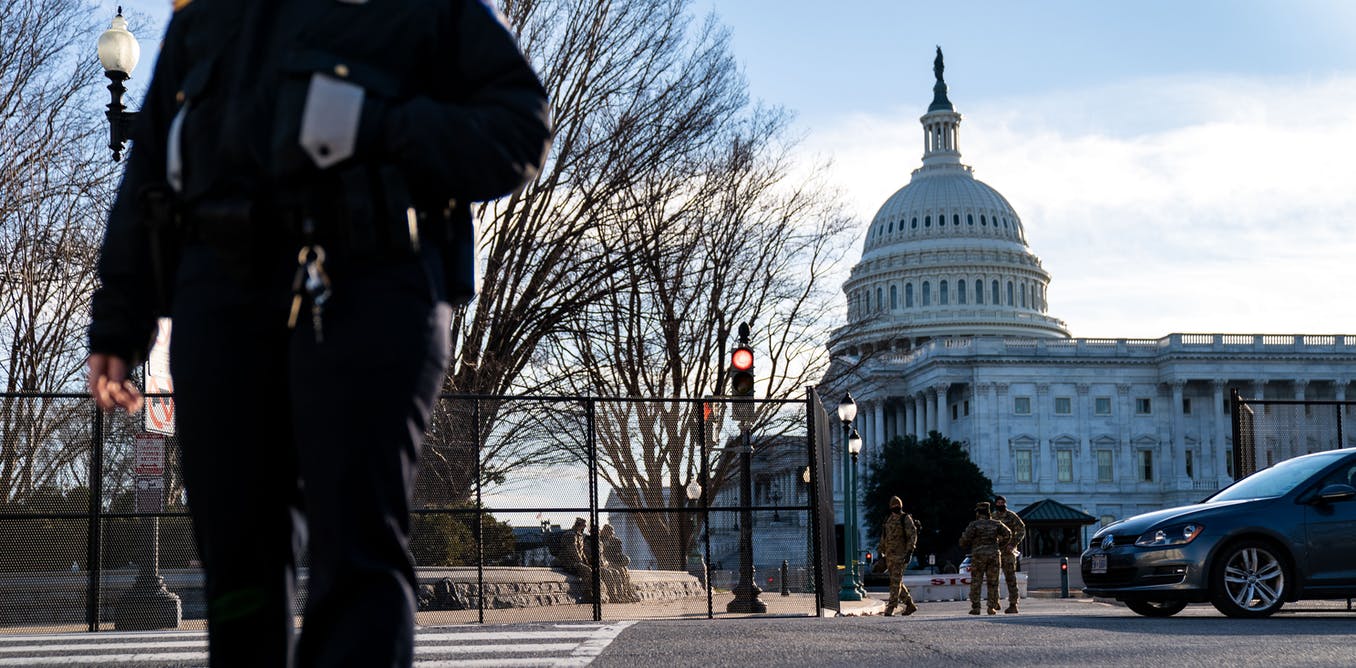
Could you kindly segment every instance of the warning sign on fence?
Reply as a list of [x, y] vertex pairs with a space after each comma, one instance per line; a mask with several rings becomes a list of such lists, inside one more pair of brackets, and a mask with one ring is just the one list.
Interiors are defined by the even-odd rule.
[[134, 436], [134, 471], [137, 476], [151, 476], [158, 477], [163, 476], [165, 456], [165, 435], [153, 433], [139, 433]]

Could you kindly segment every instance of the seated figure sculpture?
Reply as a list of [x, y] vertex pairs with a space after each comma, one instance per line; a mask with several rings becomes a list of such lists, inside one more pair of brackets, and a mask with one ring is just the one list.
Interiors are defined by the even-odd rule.
[[[580, 599], [581, 603], [592, 603], [593, 567], [589, 554], [586, 530], [588, 522], [583, 518], [577, 518], [571, 530], [565, 533], [564, 540], [558, 544], [559, 548], [555, 553], [562, 569], [576, 576], [581, 580], [583, 593]], [[608, 603], [608, 587], [604, 586], [601, 592], [601, 603]], [[599, 574], [605, 576], [606, 570]]]
[[606, 523], [600, 530], [602, 564], [604, 565], [603, 576], [608, 585], [609, 594], [614, 602], [640, 602], [640, 597], [632, 582], [629, 572], [630, 558], [623, 551], [620, 539], [616, 537], [613, 527]]

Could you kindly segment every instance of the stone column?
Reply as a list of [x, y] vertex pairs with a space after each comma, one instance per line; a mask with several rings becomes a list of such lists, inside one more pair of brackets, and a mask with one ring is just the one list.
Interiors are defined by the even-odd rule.
[[[1307, 441], [1306, 434], [1310, 433], [1309, 426], [1305, 420], [1306, 414], [1305, 408], [1296, 404], [1291, 412], [1292, 428], [1290, 429], [1289, 450], [1286, 454], [1286, 458], [1307, 454]], [[1294, 379], [1294, 400], [1301, 401], [1306, 399], [1307, 385], [1311, 382], [1307, 379]]]
[[1120, 465], [1115, 467], [1116, 475], [1120, 478], [1119, 483], [1123, 486], [1126, 481], [1136, 484], [1139, 480], [1139, 463], [1136, 458], [1136, 454], [1130, 444], [1130, 423], [1133, 416], [1133, 408], [1130, 396], [1132, 385], [1125, 383], [1121, 383], [1116, 385], [1119, 402], [1117, 422], [1120, 426]]
[[936, 397], [937, 413], [937, 431], [944, 436], [950, 436], [950, 409], [948, 395], [950, 383], [943, 383], [932, 387]]
[[876, 424], [872, 431], [872, 435], [877, 441], [870, 446], [877, 449], [872, 451], [880, 451], [880, 448], [885, 446], [885, 440], [888, 440], [885, 434], [885, 401], [877, 401], [875, 407], [872, 412], [876, 419]]
[[1036, 400], [1033, 410], [1036, 426], [1037, 452], [1038, 460], [1033, 478], [1040, 490], [1047, 490], [1056, 483], [1057, 477], [1055, 466], [1053, 449], [1045, 429], [1048, 421], [1045, 417], [1052, 413], [1050, 394], [1050, 387], [1048, 383], [1037, 383], [1036, 388]]
[[1010, 445], [1009, 422], [1008, 417], [1011, 407], [1007, 405], [1009, 385], [1005, 383], [997, 383], [993, 386], [993, 425], [995, 433], [994, 445], [995, 461], [994, 470], [996, 474], [993, 482], [997, 485], [1011, 485], [1014, 479], [1012, 473], [1012, 457]]
[[907, 398], [903, 398], [897, 401], [895, 409], [895, 424], [896, 426], [895, 433], [902, 438], [909, 433], [906, 407], [907, 403]]
[[[1347, 440], [1347, 435], [1353, 427], [1348, 417], [1351, 413], [1349, 407], [1339, 405], [1337, 408], [1342, 425], [1342, 440]], [[1334, 380], [1335, 392], [1335, 400], [1341, 402], [1346, 400], [1346, 394], [1347, 386], [1351, 381], [1346, 378], [1339, 378]], [[1345, 447], [1345, 442], [1338, 441], [1335, 446], [1338, 449]]]
[[1090, 403], [1090, 383], [1077, 383], [1076, 390], [1078, 398], [1077, 413], [1077, 430], [1079, 435], [1081, 466], [1075, 466], [1075, 484], [1077, 488], [1086, 492], [1092, 490], [1096, 480], [1096, 461], [1091, 451], [1090, 436], [1090, 431], [1088, 419], [1092, 412], [1092, 407]]
[[1172, 475], [1168, 478], [1179, 489], [1187, 489], [1191, 484], [1186, 481], [1185, 462], [1186, 447], [1181, 407], [1183, 403], [1185, 382], [1181, 380], [1175, 380], [1170, 383], [1171, 394], [1170, 419], [1172, 455]]
[[933, 431], [938, 430], [939, 423], [938, 422], [939, 416], [935, 388], [926, 388], [924, 395], [924, 400], [927, 406], [927, 431]]
[[926, 414], [918, 392], [910, 395], [909, 399], [912, 409], [912, 419], [911, 432], [918, 441], [922, 439], [926, 423]]

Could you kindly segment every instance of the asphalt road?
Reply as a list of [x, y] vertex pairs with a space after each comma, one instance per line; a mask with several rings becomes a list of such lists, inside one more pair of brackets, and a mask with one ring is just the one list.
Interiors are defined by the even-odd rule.
[[1304, 602], [1287, 606], [1288, 611], [1264, 620], [1237, 620], [1224, 617], [1208, 605], [1191, 607], [1171, 619], [1151, 619], [1136, 615], [1123, 606], [1078, 599], [1028, 599], [1019, 615], [969, 616], [966, 602], [927, 603], [912, 617], [868, 617], [694, 621], [641, 621], [621, 633], [591, 665], [602, 667], [633, 668], [640, 666], [853, 666], [857, 668], [902, 665], [953, 666], [1163, 666], [1327, 666], [1356, 667], [1356, 612], [1346, 610], [1346, 602]]

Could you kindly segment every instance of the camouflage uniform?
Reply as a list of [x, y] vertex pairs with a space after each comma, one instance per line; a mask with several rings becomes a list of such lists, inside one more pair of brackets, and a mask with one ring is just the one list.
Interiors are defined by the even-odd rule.
[[1016, 574], [1016, 567], [1017, 549], [1025, 535], [1025, 525], [1023, 520], [1014, 512], [1005, 508], [1001, 511], [995, 510], [991, 518], [1005, 525], [1013, 533], [1010, 541], [1000, 549], [1000, 568], [1007, 586], [1007, 593], [1009, 606], [1005, 612], [1012, 613], [1018, 613], [1019, 589]]
[[902, 581], [902, 576], [917, 542], [917, 531], [912, 518], [896, 507], [892, 507], [892, 512], [884, 524], [883, 537], [877, 549], [887, 561], [890, 586], [890, 594], [885, 612], [887, 616], [891, 615], [901, 601], [905, 606], [904, 615], [912, 614], [917, 608], [906, 585]]
[[999, 549], [1011, 539], [1011, 532], [1001, 523], [988, 518], [988, 503], [982, 503], [975, 509], [979, 517], [967, 526], [959, 540], [961, 546], [970, 549], [971, 567], [970, 601], [972, 606], [969, 614], [980, 614], [980, 600], [981, 577], [987, 582], [988, 592], [987, 599], [989, 614], [995, 614], [999, 608], [998, 589]]

